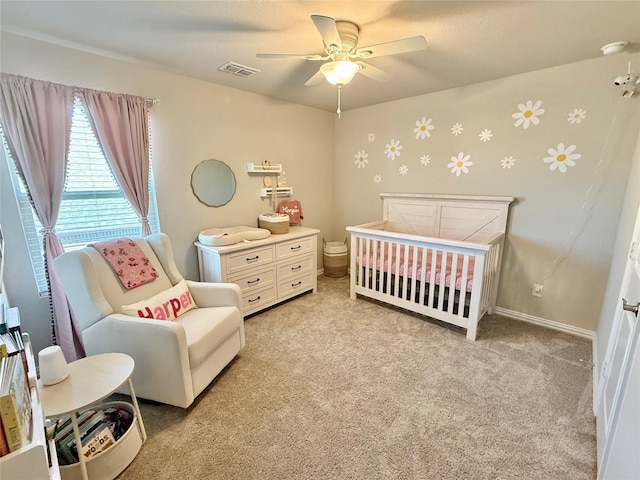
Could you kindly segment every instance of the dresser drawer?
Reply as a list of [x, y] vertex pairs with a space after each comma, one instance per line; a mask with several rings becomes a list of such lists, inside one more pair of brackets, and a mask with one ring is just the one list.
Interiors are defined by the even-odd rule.
[[274, 285], [276, 276], [274, 267], [267, 267], [265, 268], [251, 269], [250, 272], [243, 271], [229, 276], [228, 281], [237, 284], [241, 289], [244, 295], [245, 292], [263, 288], [269, 286]]
[[272, 246], [265, 247], [245, 250], [241, 252], [228, 255], [227, 262], [227, 274], [230, 275], [248, 268], [254, 267], [271, 263], [274, 261], [274, 250]]
[[277, 275], [278, 281], [307, 272], [313, 269], [313, 265], [312, 264], [314, 260], [312, 256], [308, 256], [301, 258], [297, 258], [287, 262], [281, 264], [277, 266], [278, 271]]
[[313, 251], [314, 244], [316, 241], [316, 237], [312, 236], [281, 243], [276, 245], [277, 260], [280, 260], [292, 257], [301, 254], [309, 253]]
[[271, 285], [273, 286], [264, 289], [243, 293], [242, 299], [243, 301], [243, 314], [245, 315], [250, 314], [267, 306], [275, 301], [277, 297], [276, 285]]
[[307, 273], [279, 282], [278, 287], [278, 297], [281, 298], [295, 295], [299, 293], [302, 293], [313, 288], [313, 276], [316, 272], [308, 271]]

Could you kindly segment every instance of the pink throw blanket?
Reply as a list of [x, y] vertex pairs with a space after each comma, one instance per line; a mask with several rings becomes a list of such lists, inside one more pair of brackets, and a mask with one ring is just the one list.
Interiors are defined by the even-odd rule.
[[119, 278], [125, 288], [129, 290], [141, 285], [154, 281], [158, 276], [157, 272], [151, 264], [149, 259], [139, 247], [136, 242], [128, 238], [118, 239], [95, 243], [91, 245], [99, 252], [111, 266]]

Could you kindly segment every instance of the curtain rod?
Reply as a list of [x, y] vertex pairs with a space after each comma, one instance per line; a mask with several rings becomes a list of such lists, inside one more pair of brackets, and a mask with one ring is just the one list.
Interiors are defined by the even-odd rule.
[[118, 95], [129, 95], [133, 97], [144, 98], [149, 106], [155, 106], [160, 105], [160, 98], [147, 98], [137, 95], [127, 94], [123, 94], [116, 92], [112, 92], [76, 86], [57, 83], [44, 80], [36, 79], [17, 74], [4, 73], [0, 73], [0, 77], [15, 78], [22, 78], [30, 80], [35, 81], [68, 87], [79, 90], [88, 90]]

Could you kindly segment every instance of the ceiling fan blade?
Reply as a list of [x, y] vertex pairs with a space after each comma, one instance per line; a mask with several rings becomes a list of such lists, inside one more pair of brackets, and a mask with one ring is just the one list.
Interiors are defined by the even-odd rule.
[[369, 58], [415, 51], [426, 49], [427, 45], [426, 39], [422, 36], [417, 36], [373, 45], [357, 49], [357, 50], [354, 56], [361, 58]]
[[361, 67], [357, 72], [369, 78], [370, 78], [379, 82], [385, 82], [391, 80], [392, 76], [386, 72], [378, 68], [360, 61], [356, 62], [356, 63]]
[[263, 53], [259, 53], [255, 55], [258, 58], [296, 58], [310, 60], [314, 61], [321, 60], [325, 60], [329, 58], [328, 56], [324, 56], [317, 54], [281, 54], [277, 53], [271, 54]]
[[324, 80], [324, 76], [320, 70], [318, 70], [313, 76], [306, 81], [304, 85], [307, 86], [311, 86], [316, 85], [320, 83]]
[[311, 15], [311, 18], [322, 37], [325, 45], [328, 49], [339, 50], [342, 46], [342, 42], [334, 19], [330, 17], [319, 15]]

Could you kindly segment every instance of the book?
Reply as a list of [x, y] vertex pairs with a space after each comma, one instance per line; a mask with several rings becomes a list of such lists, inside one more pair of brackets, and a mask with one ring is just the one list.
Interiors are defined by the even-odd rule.
[[0, 358], [10, 356], [19, 353], [19, 347], [13, 335], [7, 332], [8, 333], [0, 333]]
[[0, 334], [0, 358], [15, 355], [20, 355], [25, 373], [25, 374], [28, 379], [28, 367], [26, 355], [24, 348], [24, 344], [19, 332], [8, 332], [6, 333]]
[[4, 456], [10, 452], [6, 436], [3, 427], [2, 422], [0, 417], [0, 457]]
[[0, 373], [0, 417], [10, 452], [17, 450], [30, 441], [31, 421], [31, 398], [27, 380], [20, 355], [12, 355], [1, 360]]

